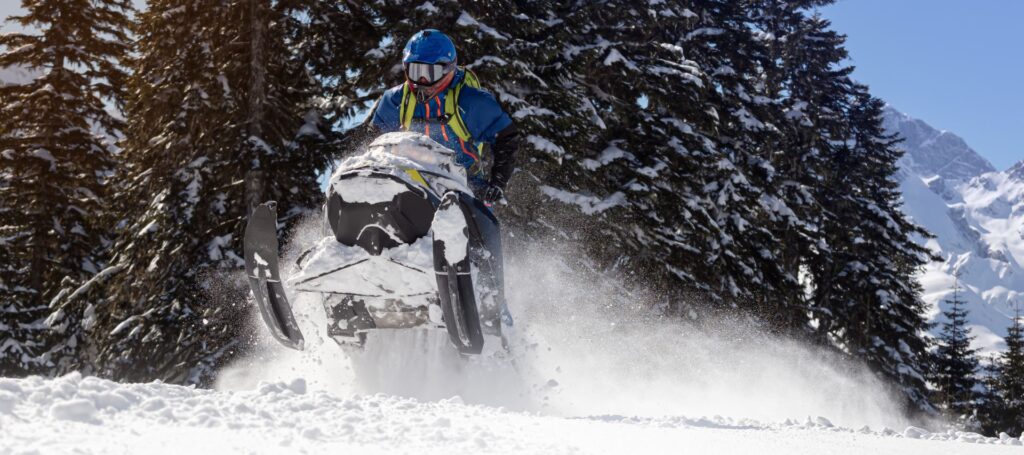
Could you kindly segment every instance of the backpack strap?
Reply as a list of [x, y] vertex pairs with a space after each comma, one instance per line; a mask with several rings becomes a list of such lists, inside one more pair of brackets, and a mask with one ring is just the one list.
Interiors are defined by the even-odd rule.
[[[480, 88], [479, 80], [473, 71], [465, 68], [460, 68], [465, 72], [462, 80], [454, 88], [449, 90], [445, 102], [445, 114], [448, 119], [448, 124], [459, 138], [465, 152], [470, 153], [465, 148], [465, 142], [471, 142], [473, 139], [462, 117], [458, 102], [460, 98], [462, 87], [467, 86], [474, 88]], [[485, 150], [485, 143], [476, 143], [477, 155], [473, 157], [479, 159], [483, 154]]]
[[415, 110], [416, 104], [416, 98], [413, 93], [408, 82], [403, 84], [403, 89], [402, 100], [400, 104], [400, 120], [402, 129], [409, 130]]
[[481, 86], [479, 79], [473, 71], [469, 69], [464, 67], [459, 68], [464, 72], [463, 83], [473, 88], [480, 88]]
[[459, 83], [446, 93], [444, 111], [449, 126], [458, 137], [464, 141], [472, 139], [467, 127], [462, 119], [458, 104], [458, 100], [461, 94], [463, 83]]
[[[478, 154], [474, 155], [467, 149], [466, 142], [474, 143], [472, 136], [461, 115], [458, 102], [463, 87], [479, 88], [480, 84], [477, 76], [471, 70], [464, 68], [459, 68], [464, 72], [464, 76], [458, 83], [446, 90], [444, 112], [448, 127], [454, 132], [459, 139], [464, 151], [479, 160], [479, 156], [485, 151], [485, 144], [476, 144]], [[402, 101], [400, 105], [400, 117], [402, 129], [406, 130], [410, 129], [417, 102], [408, 82], [403, 85]]]

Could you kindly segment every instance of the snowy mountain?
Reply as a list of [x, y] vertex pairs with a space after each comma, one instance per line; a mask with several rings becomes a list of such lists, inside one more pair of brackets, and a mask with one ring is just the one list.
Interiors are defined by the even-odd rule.
[[1009, 176], [1019, 181], [1024, 181], [1024, 159], [1010, 168], [1006, 172]]
[[913, 118], [890, 107], [886, 109], [884, 125], [890, 132], [898, 132], [904, 140], [903, 146], [907, 154], [909, 169], [924, 177], [937, 176], [947, 180], [968, 180], [973, 177], [996, 170], [988, 161], [968, 146], [963, 139], [950, 132], [937, 130], [921, 120]]
[[938, 322], [945, 307], [944, 301], [952, 292], [955, 271], [959, 271], [970, 320], [977, 346], [987, 351], [1002, 349], [1002, 339], [1011, 321], [1014, 301], [1024, 303], [1024, 163], [1019, 163], [1007, 171], [999, 172], [955, 134], [936, 130], [923, 121], [913, 118], [890, 107], [886, 113], [886, 127], [905, 138], [903, 146], [907, 154], [901, 159], [902, 183], [906, 212], [936, 236], [932, 239], [919, 239], [943, 259], [928, 265], [919, 278], [925, 289], [925, 300], [933, 305], [932, 318]]

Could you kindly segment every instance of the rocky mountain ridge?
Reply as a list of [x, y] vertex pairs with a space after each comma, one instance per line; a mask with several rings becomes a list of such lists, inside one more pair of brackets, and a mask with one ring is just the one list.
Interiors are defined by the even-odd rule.
[[890, 106], [886, 113], [886, 125], [890, 132], [899, 134], [905, 139], [902, 145], [906, 153], [901, 162], [901, 187], [904, 194], [904, 211], [934, 234], [935, 238], [918, 240], [943, 259], [929, 264], [919, 277], [925, 289], [925, 300], [932, 305], [932, 320], [941, 321], [941, 311], [946, 308], [945, 300], [952, 292], [956, 273], [970, 312], [969, 320], [976, 337], [976, 346], [988, 351], [999, 350], [1017, 302], [1024, 304], [1024, 161], [1005, 171], [998, 171], [961, 138], [950, 132], [937, 130], [926, 123], [898, 111]]

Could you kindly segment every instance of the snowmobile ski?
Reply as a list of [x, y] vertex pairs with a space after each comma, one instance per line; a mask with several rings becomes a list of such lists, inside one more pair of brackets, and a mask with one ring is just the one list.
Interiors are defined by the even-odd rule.
[[[435, 239], [433, 243], [433, 255], [438, 287], [438, 295], [445, 323], [451, 341], [461, 354], [481, 354], [484, 341], [472, 278], [469, 255], [457, 264], [448, 264], [445, 254], [445, 242]], [[445, 194], [438, 210], [444, 210], [453, 205], [457, 205], [465, 217], [469, 219], [468, 209], [455, 192]]]
[[245, 230], [244, 241], [244, 248], [246, 271], [254, 297], [260, 310], [261, 316], [275, 338], [287, 347], [298, 350], [303, 350], [304, 339], [298, 327], [281, 281], [278, 251], [276, 202], [272, 201], [258, 205], [250, 216]]

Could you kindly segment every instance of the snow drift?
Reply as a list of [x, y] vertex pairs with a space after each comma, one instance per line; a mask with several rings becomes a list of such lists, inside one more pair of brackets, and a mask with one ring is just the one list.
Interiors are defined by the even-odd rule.
[[165, 384], [123, 384], [72, 374], [58, 379], [0, 379], [0, 453], [154, 454], [221, 453], [283, 454], [305, 453], [534, 454], [666, 453], [683, 451], [696, 453], [919, 454], [1020, 454], [1020, 441], [1014, 437], [986, 438], [970, 433], [932, 433], [912, 426], [899, 431], [883, 428], [853, 430], [837, 426], [823, 417], [769, 424], [748, 419], [598, 416], [570, 418], [513, 412], [497, 408], [468, 404], [457, 398], [430, 402], [381, 394], [344, 396], [313, 390], [300, 380], [283, 383], [265, 383], [243, 392], [212, 391]]

